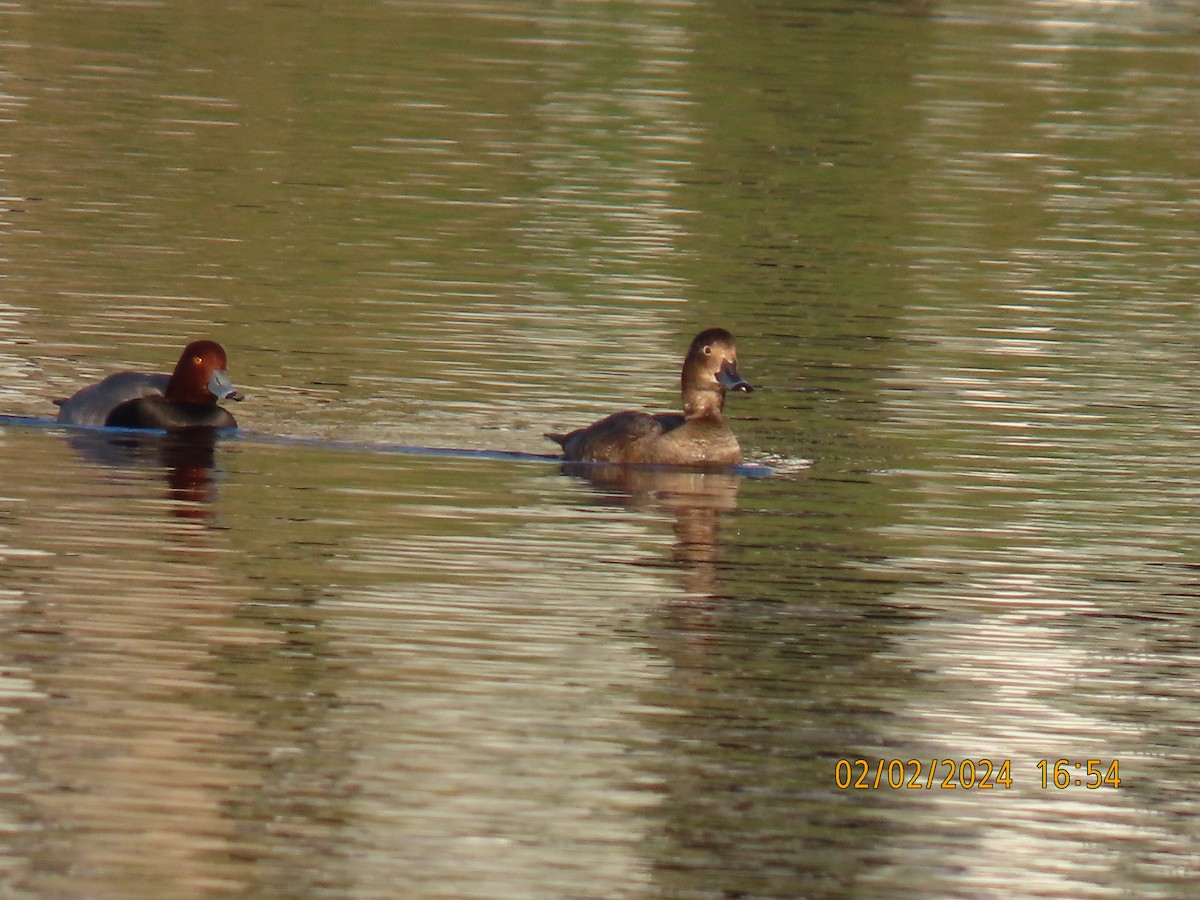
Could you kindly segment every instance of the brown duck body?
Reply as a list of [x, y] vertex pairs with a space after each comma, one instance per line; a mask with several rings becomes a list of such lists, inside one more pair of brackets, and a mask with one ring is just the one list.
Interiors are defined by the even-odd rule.
[[736, 465], [742, 461], [740, 447], [736, 438], [721, 417], [687, 418], [679, 414], [663, 414], [653, 415], [639, 411], [626, 411], [611, 415], [585, 428], [562, 435], [549, 435], [562, 446], [565, 460], [658, 465]]
[[722, 416], [726, 390], [749, 392], [753, 388], [738, 374], [735, 341], [725, 329], [708, 329], [694, 339], [685, 359], [681, 376], [683, 413], [664, 413], [655, 415], [638, 411], [627, 411], [613, 414], [586, 427], [566, 434], [547, 434], [560, 445], [565, 459], [573, 461], [657, 465], [724, 466], [739, 464], [742, 460], [739, 443]]

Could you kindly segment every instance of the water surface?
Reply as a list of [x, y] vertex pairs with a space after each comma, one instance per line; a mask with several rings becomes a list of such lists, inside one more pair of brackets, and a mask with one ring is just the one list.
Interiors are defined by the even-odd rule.
[[[232, 5], [218, 15], [160, 4], [55, 4], [1, 9], [0, 414], [45, 418], [54, 399], [115, 368], [169, 369], [186, 339], [211, 336], [229, 349], [244, 434], [205, 442], [74, 432], [7, 419], [0, 427], [0, 829], [0, 879], [10, 896], [802, 897], [1181, 896], [1196, 878], [1196, 454], [1197, 139], [1199, 15], [1188, 4], [1044, 2], [718, 3], [431, 3]], [[730, 398], [728, 412], [750, 461], [778, 474], [564, 471], [541, 436], [628, 406], [668, 409], [677, 402], [679, 360], [694, 332], [720, 323], [738, 336], [742, 372], [763, 390]], [[838, 761], [1008, 760], [1011, 787], [838, 788]], [[1119, 762], [1120, 786], [1078, 787], [1089, 759]], [[1064, 758], [1071, 784], [1043, 789], [1038, 761]]]

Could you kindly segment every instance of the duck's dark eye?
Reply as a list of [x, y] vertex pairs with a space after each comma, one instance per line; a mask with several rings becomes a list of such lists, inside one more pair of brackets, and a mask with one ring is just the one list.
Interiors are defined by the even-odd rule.
[[712, 351], [710, 344], [703, 347], [703, 351], [705, 355], [711, 355]]

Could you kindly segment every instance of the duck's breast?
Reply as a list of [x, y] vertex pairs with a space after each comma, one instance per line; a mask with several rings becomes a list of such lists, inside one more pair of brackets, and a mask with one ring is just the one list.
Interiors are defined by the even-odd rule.
[[214, 404], [207, 405], [172, 403], [157, 395], [137, 398], [118, 405], [109, 415], [104, 425], [129, 428], [174, 430], [193, 428], [237, 428], [236, 420], [227, 410]]
[[645, 462], [653, 464], [689, 466], [700, 465], [736, 465], [742, 462], [740, 447], [734, 434], [723, 422], [704, 419], [693, 419], [682, 423], [678, 427], [665, 431], [647, 444]]

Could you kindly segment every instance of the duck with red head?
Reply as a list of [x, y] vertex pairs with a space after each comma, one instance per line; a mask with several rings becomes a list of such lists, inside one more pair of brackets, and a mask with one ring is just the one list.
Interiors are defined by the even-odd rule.
[[234, 428], [238, 426], [233, 416], [217, 403], [224, 398], [239, 401], [244, 398], [234, 387], [229, 374], [226, 353], [218, 343], [206, 339], [190, 343], [183, 352], [171, 376], [127, 371], [112, 374], [96, 384], [83, 388], [68, 399], [55, 401], [60, 407], [57, 421], [62, 424], [155, 429], [175, 429], [195, 427]]
[[693, 340], [684, 361], [681, 377], [683, 413], [650, 414], [638, 411], [626, 411], [611, 415], [587, 427], [564, 434], [546, 434], [548, 438], [560, 444], [565, 459], [573, 461], [659, 465], [724, 466], [741, 464], [742, 457], [738, 441], [722, 418], [726, 391], [750, 392], [754, 389], [739, 374], [734, 338], [727, 330], [714, 328], [702, 332]]

